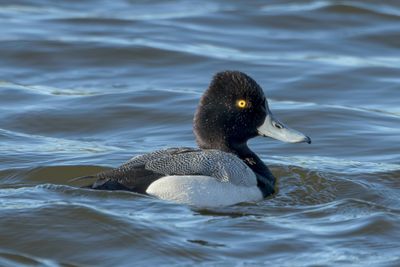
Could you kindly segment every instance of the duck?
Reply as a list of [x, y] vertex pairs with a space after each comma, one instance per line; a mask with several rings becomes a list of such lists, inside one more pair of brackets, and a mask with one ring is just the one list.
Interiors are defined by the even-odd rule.
[[276, 118], [269, 108], [268, 102], [263, 90], [257, 82], [245, 73], [238, 71], [221, 71], [214, 75], [208, 87], [201, 97], [193, 121], [193, 130], [198, 147], [175, 147], [159, 150], [134, 157], [118, 167], [92, 175], [78, 178], [95, 178], [94, 182], [86, 187], [95, 190], [119, 190], [130, 191], [155, 197], [164, 200], [203, 208], [233, 205], [244, 202], [256, 202], [274, 194], [276, 190], [276, 179], [265, 163], [248, 146], [247, 142], [251, 139], [258, 136], [268, 137], [290, 143], [311, 143], [311, 138], [296, 130], [290, 128]]

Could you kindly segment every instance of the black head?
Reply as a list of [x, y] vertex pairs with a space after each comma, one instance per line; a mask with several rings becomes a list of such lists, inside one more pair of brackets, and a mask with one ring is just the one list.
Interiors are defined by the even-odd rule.
[[311, 139], [303, 134], [286, 126], [281, 122], [275, 118], [269, 109], [268, 104], [262, 89], [254, 80], [244, 73], [237, 71], [227, 71], [217, 73], [213, 78], [208, 88], [202, 96], [194, 118], [194, 131], [199, 147], [206, 149], [219, 149], [239, 154], [237, 150], [243, 149], [247, 148], [246, 142], [250, 139], [258, 135], [271, 137], [286, 142], [295, 143], [304, 142], [311, 143]]
[[295, 143], [300, 142], [306, 142], [311, 143], [310, 138], [295, 130], [291, 129], [275, 118], [269, 109], [268, 104], [262, 89], [254, 80], [242, 72], [234, 71], [226, 71], [215, 74], [208, 88], [202, 96], [194, 118], [194, 131], [199, 147], [205, 149], [218, 149], [224, 151], [233, 153], [240, 157], [256, 174], [259, 187], [265, 196], [274, 192], [275, 179], [268, 168], [255, 153], [250, 150], [247, 146], [247, 141], [252, 138], [258, 135], [271, 137], [282, 141]]
[[237, 71], [226, 71], [215, 74], [208, 88], [202, 96], [194, 118], [194, 130], [199, 147], [209, 149], [211, 148], [218, 149], [230, 148], [232, 144], [245, 144], [249, 139], [258, 135], [257, 128], [262, 125], [267, 115], [266, 99], [261, 88], [252, 78], [241, 72]]

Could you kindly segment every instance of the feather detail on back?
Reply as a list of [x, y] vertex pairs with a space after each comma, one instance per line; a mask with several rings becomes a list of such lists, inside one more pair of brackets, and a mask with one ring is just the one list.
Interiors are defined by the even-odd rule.
[[141, 193], [145, 193], [148, 186], [155, 181], [164, 176], [169, 175], [198, 175], [214, 177], [218, 181], [223, 183], [227, 182], [236, 185], [248, 187], [257, 185], [256, 177], [254, 173], [243, 161], [233, 154], [211, 149], [207, 150], [188, 148], [171, 148], [142, 155], [133, 158], [119, 167], [115, 169], [100, 173], [97, 176], [98, 180], [92, 185], [92, 189], [112, 189], [114, 188], [133, 191]]

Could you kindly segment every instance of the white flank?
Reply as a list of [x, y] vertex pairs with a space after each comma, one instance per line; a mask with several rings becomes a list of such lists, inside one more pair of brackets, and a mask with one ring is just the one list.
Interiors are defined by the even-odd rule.
[[244, 202], [258, 201], [263, 199], [262, 193], [257, 186], [240, 186], [225, 182], [219, 182], [216, 178], [208, 176], [167, 176], [157, 180], [150, 185], [146, 191], [147, 194], [166, 200], [172, 201], [178, 203], [191, 205], [199, 207], [212, 207], [232, 205], [237, 203]]

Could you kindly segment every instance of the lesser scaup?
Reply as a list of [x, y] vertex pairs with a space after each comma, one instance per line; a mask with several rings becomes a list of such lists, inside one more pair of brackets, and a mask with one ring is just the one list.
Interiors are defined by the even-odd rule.
[[242, 72], [234, 71], [224, 71], [216, 74], [201, 99], [194, 117], [194, 131], [199, 148], [173, 148], [161, 150], [135, 157], [119, 167], [89, 177], [98, 178], [89, 188], [101, 190], [126, 190], [151, 195], [163, 199], [181, 203], [203, 207], [230, 205], [241, 202], [260, 200], [274, 193], [275, 178], [267, 167], [255, 153], [251, 151], [247, 145], [248, 140], [259, 135], [271, 137], [282, 141], [294, 143], [304, 142], [311, 143], [311, 139], [303, 134], [288, 127], [274, 117], [269, 109], [267, 100], [260, 86], [250, 77]]

